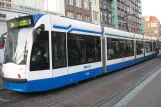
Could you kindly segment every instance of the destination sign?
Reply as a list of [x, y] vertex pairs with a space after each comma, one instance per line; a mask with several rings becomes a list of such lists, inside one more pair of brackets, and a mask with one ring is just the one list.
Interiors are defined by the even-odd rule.
[[8, 21], [7, 24], [9, 29], [20, 28], [29, 27], [33, 26], [33, 21], [32, 17], [26, 16], [28, 17], [22, 17], [13, 19]]

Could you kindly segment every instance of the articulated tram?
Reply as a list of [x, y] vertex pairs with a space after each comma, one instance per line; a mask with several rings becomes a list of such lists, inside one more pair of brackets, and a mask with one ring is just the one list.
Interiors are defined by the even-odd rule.
[[45, 91], [55, 89], [61, 87], [83, 80], [97, 76], [120, 69], [127, 67], [146, 60], [155, 57], [156, 53], [157, 39], [155, 38], [126, 32], [110, 28], [104, 27], [90, 23], [80, 21], [59, 16], [52, 15], [46, 14], [34, 14], [32, 15], [15, 18], [7, 21], [7, 28], [8, 26], [7, 36], [5, 41], [4, 54], [4, 61], [2, 71], [3, 86], [5, 89], [17, 91], [22, 92], [32, 92]]

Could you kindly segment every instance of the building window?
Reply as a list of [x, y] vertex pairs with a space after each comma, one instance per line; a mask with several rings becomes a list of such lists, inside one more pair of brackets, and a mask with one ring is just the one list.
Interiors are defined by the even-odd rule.
[[81, 0], [76, 0], [76, 7], [82, 8], [81, 7]]
[[101, 11], [100, 15], [101, 13], [100, 17], [101, 15], [101, 21], [103, 21], [103, 13]]
[[151, 27], [157, 27], [157, 23], [151, 23]]
[[89, 21], [89, 17], [90, 16], [86, 15], [85, 16], [86, 21]]
[[89, 9], [89, 5], [88, 0], [84, 0], [84, 9]]
[[146, 16], [145, 21], [149, 21], [149, 17], [147, 17]]
[[98, 19], [98, 12], [94, 11], [93, 12], [93, 20], [97, 21]]
[[157, 28], [154, 32], [157, 34], [158, 33]]
[[67, 0], [67, 4], [69, 5], [73, 5], [73, 0]]
[[93, 2], [96, 6], [97, 4], [97, 0], [92, 0], [95, 2]]
[[77, 13], [77, 19], [83, 20], [82, 19], [82, 15], [79, 13]]
[[105, 22], [107, 22], [107, 14], [105, 12]]
[[109, 19], [109, 23], [112, 23], [112, 18], [111, 14], [109, 14], [109, 18], [107, 19]]
[[74, 14], [73, 16], [73, 12], [67, 12], [67, 17], [73, 18]]
[[107, 5], [106, 7], [106, 4], [102, 5], [105, 7], [102, 8], [106, 9]]
[[153, 27], [153, 23], [151, 23], [151, 27]]

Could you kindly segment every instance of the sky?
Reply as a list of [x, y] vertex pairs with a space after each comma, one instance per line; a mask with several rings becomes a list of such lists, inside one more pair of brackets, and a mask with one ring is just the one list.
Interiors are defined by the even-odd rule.
[[161, 0], [142, 0], [142, 6], [143, 10], [142, 8], [143, 16], [146, 15], [151, 15], [156, 16], [161, 22]]

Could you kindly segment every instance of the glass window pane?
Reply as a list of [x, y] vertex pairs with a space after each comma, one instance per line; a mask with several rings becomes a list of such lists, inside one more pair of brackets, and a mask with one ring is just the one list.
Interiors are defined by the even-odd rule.
[[144, 54], [144, 50], [143, 43], [142, 41], [136, 41], [136, 47], [137, 55]]
[[102, 61], [101, 60], [101, 37], [96, 37], [96, 44], [95, 48], [96, 54], [96, 62]]
[[97, 62], [101, 61], [101, 41], [100, 37], [98, 37], [86, 35], [72, 34], [68, 33], [68, 62], [69, 66], [72, 66], [82, 64]]
[[107, 59], [110, 60], [119, 58], [119, 41], [116, 39], [107, 38]]
[[134, 41], [132, 40], [126, 40], [126, 57], [133, 56], [134, 56]]
[[58, 68], [65, 67], [67, 66], [66, 57], [66, 34], [61, 32], [52, 32], [52, 64], [53, 68]]
[[80, 7], [81, 9], [81, 0], [76, 0], [76, 7]]
[[45, 70], [49, 69], [50, 65], [49, 60], [49, 35], [48, 31], [41, 31], [39, 35], [38, 34], [36, 42], [33, 44], [32, 52], [31, 52], [30, 67], [30, 71]]
[[150, 42], [145, 42], [145, 52], [147, 53], [152, 52], [152, 43]]
[[86, 9], [90, 8], [88, 6], [88, 0], [84, 0], [84, 8]]
[[84, 64], [85, 62], [85, 55], [86, 57], [85, 52], [85, 36], [81, 35], [72, 34], [68, 33], [68, 38], [67, 36], [68, 40], [68, 62], [69, 66], [79, 65], [80, 64]]
[[125, 40], [119, 39], [119, 58], [122, 58], [126, 56], [125, 45]]
[[86, 62], [89, 63], [95, 62], [95, 38], [91, 36], [88, 36], [86, 39], [86, 47], [87, 51], [86, 52], [87, 58]]

